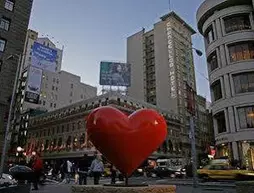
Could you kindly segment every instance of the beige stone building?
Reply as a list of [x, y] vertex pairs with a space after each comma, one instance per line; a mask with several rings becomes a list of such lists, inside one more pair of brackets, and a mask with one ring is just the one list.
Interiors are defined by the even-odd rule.
[[232, 159], [239, 160], [242, 166], [252, 169], [254, 168], [254, 26], [253, 1], [249, 0], [238, 0], [234, 1], [228, 0], [205, 0], [198, 9], [197, 14], [197, 20], [199, 32], [204, 36], [210, 84], [212, 99], [212, 110], [214, 125], [214, 130], [218, 157], [227, 156]]
[[107, 105], [115, 107], [128, 114], [129, 114], [140, 108], [151, 108], [160, 112], [166, 119], [168, 127], [168, 135], [164, 142], [158, 150], [152, 156], [164, 156], [182, 159], [185, 160], [185, 155], [189, 153], [189, 149], [184, 148], [181, 139], [181, 129], [182, 125], [178, 116], [169, 112], [160, 109], [148, 103], [142, 102], [132, 98], [115, 93], [107, 93], [107, 94], [85, 100], [72, 104], [60, 109], [56, 110], [31, 118], [30, 117], [28, 128], [28, 136], [26, 145], [24, 148], [28, 156], [33, 151], [41, 152], [40, 153], [45, 160], [60, 159], [69, 158], [73, 159], [84, 156], [84, 154], [93, 155], [96, 150], [89, 141], [86, 132], [86, 123], [85, 118], [92, 110], [98, 107]]

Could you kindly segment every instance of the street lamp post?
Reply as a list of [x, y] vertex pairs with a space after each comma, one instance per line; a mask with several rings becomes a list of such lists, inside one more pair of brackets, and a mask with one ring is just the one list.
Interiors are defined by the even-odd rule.
[[[195, 129], [194, 120], [195, 116], [195, 112], [189, 112], [191, 113], [190, 118], [190, 130], [191, 148], [192, 165], [193, 179], [193, 187], [197, 187], [198, 186], [197, 169], [197, 159], [196, 146]], [[203, 55], [202, 51], [201, 51], [193, 47], [188, 50], [187, 49], [186, 58], [186, 65], [189, 69], [190, 70], [190, 63], [188, 62], [188, 58], [189, 54], [192, 50], [196, 50], [195, 51], [198, 56], [202, 56]], [[188, 78], [187, 83], [190, 88], [192, 88], [191, 85], [191, 81], [189, 77], [190, 72], [189, 70], [188, 74]]]
[[9, 141], [8, 137], [11, 125], [11, 122], [13, 107], [16, 97], [16, 94], [17, 86], [19, 78], [20, 71], [22, 58], [21, 59], [22, 55], [20, 54], [16, 54], [8, 57], [7, 60], [12, 59], [10, 58], [17, 57], [18, 59], [18, 64], [15, 77], [14, 85], [12, 93], [11, 101], [10, 106], [7, 123], [6, 130], [5, 129], [4, 143], [2, 151], [1, 159], [0, 172], [0, 178], [1, 178], [3, 173], [4, 165], [6, 154], [8, 142]]

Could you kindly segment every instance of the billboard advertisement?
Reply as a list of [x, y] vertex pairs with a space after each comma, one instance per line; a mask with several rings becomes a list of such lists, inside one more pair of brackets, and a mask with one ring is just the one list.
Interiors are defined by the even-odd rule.
[[123, 63], [109, 62], [101, 62], [100, 67], [100, 85], [117, 86], [130, 86], [131, 82], [130, 80], [131, 78], [131, 68], [130, 64]]
[[31, 62], [32, 66], [45, 70], [53, 72], [57, 71], [56, 70], [56, 64], [57, 54], [57, 50], [47, 47], [39, 43], [35, 42], [34, 42], [32, 50], [32, 55]]
[[28, 102], [32, 103], [37, 104], [39, 103], [40, 93], [41, 88], [42, 74], [42, 69], [36, 68], [31, 66], [29, 70], [27, 82], [25, 96], [25, 101]]

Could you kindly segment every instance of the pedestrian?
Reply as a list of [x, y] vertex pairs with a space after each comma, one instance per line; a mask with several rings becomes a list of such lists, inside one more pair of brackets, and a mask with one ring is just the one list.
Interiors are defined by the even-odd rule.
[[116, 183], [117, 169], [116, 168], [112, 163], [110, 168], [111, 174], [111, 184], [115, 184]]
[[102, 161], [101, 156], [97, 155], [94, 160], [93, 159], [90, 169], [91, 173], [92, 172], [94, 179], [94, 185], [98, 185], [99, 183], [100, 177], [101, 175], [104, 171], [104, 166]]
[[38, 185], [40, 177], [42, 174], [43, 167], [43, 163], [38, 154], [36, 154], [33, 156], [33, 160], [32, 167], [34, 173], [33, 186], [34, 186], [33, 190], [38, 190]]
[[69, 185], [71, 176], [72, 170], [72, 168], [73, 164], [68, 160], [67, 159], [66, 166], [66, 173], [65, 175], [66, 183], [68, 183]]
[[79, 185], [84, 185], [82, 184], [86, 185], [87, 183], [87, 178], [89, 167], [90, 166], [89, 163], [89, 159], [86, 153], [80, 161], [79, 160], [78, 167], [79, 183]]

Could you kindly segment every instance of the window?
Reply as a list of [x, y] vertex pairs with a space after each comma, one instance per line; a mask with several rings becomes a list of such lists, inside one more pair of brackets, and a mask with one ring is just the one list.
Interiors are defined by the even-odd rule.
[[13, 11], [14, 7], [14, 3], [13, 0], [5, 0], [5, 9], [10, 10], [8, 11]]
[[254, 59], [254, 42], [250, 42], [252, 41], [248, 42], [240, 42], [233, 44], [232, 44], [228, 46], [230, 58], [230, 62], [234, 62], [238, 61]]
[[71, 88], [73, 88], [73, 84], [71, 84]]
[[242, 107], [237, 109], [239, 118], [240, 127], [241, 129], [254, 128], [254, 106], [249, 106], [245, 107]]
[[50, 107], [54, 106], [53, 105], [53, 103], [50, 103]]
[[83, 99], [83, 95], [81, 93], [81, 99]]
[[211, 88], [213, 95], [214, 102], [215, 101], [221, 99], [222, 97], [221, 85], [220, 80], [215, 81], [212, 85]]
[[59, 79], [57, 79], [56, 81], [57, 85], [59, 83]]
[[8, 31], [10, 26], [10, 19], [8, 19], [4, 17], [2, 17], [0, 25], [0, 29], [1, 28], [7, 31]]
[[73, 96], [73, 92], [70, 92], [70, 96]]
[[216, 69], [217, 67], [218, 69], [218, 63], [216, 51], [214, 52], [209, 56], [207, 61], [209, 65], [210, 71], [212, 71]]
[[6, 44], [6, 40], [4, 39], [0, 39], [0, 52], [3, 52], [5, 49]]
[[250, 21], [249, 16], [249, 14], [245, 14], [243, 15], [235, 15], [227, 17], [224, 19], [225, 31], [227, 33], [228, 33], [236, 31], [246, 30], [251, 29]]
[[53, 83], [55, 83], [56, 79], [54, 77], [53, 79]]
[[58, 87], [56, 87], [56, 91], [58, 91]]
[[212, 26], [210, 26], [205, 33], [205, 37], [204, 35], [207, 44], [209, 44], [213, 42], [215, 40], [214, 33]]
[[52, 90], [55, 90], [55, 88], [56, 87], [52, 86]]
[[239, 93], [254, 92], [254, 70], [253, 72], [249, 72], [233, 75], [234, 85], [235, 89], [235, 93]]
[[43, 106], [47, 105], [46, 104], [45, 100], [44, 102], [43, 100]]
[[216, 119], [217, 125], [218, 133], [221, 133], [226, 132], [226, 127], [225, 116], [224, 111], [218, 113], [213, 117]]
[[56, 102], [54, 105], [54, 108], [56, 108]]

